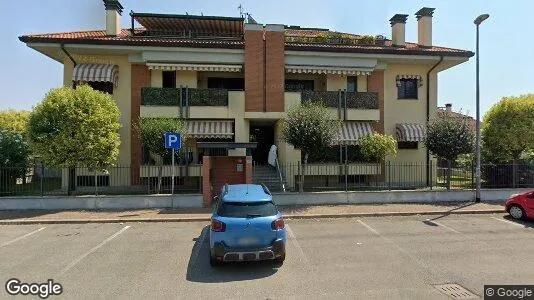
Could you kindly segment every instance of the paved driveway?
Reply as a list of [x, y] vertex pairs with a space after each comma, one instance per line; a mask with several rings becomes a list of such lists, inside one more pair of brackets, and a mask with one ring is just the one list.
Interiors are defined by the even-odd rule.
[[[62, 284], [64, 292], [59, 298], [79, 299], [222, 298], [273, 299], [278, 298], [371, 298], [449, 299], [432, 286], [436, 284], [457, 283], [478, 295], [482, 295], [483, 284], [534, 284], [534, 268], [530, 267], [534, 259], [534, 223], [510, 221], [501, 214], [485, 215], [428, 216], [334, 219], [288, 220], [288, 256], [284, 265], [280, 268], [270, 263], [235, 264], [212, 269], [208, 262], [207, 223], [145, 223], [66, 225], [18, 225], [0, 226], [0, 280], [3, 286], [8, 279], [15, 277], [25, 282], [45, 282], [50, 278]], [[0, 298], [8, 298], [6, 291], [2, 288]]]

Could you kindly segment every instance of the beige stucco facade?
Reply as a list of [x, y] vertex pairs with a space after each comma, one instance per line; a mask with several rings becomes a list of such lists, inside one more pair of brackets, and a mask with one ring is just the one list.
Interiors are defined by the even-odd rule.
[[[408, 58], [396, 59], [392, 56], [382, 59], [374, 57], [375, 71], [383, 71], [383, 107], [379, 109], [347, 109], [346, 121], [383, 122], [385, 134], [396, 137], [396, 123], [417, 123], [426, 124], [427, 86], [429, 86], [429, 103], [430, 119], [434, 115], [437, 108], [437, 73], [458, 64], [464, 60], [443, 60], [430, 75], [427, 81], [427, 72], [438, 62], [438, 58], [421, 60]], [[189, 106], [189, 119], [234, 120], [234, 142], [249, 142], [251, 123], [266, 122], [273, 124], [275, 131], [275, 142], [278, 146], [279, 160], [281, 164], [295, 164], [300, 161], [300, 151], [282, 141], [280, 136], [282, 121], [286, 112], [265, 112], [245, 111], [245, 91], [228, 91], [228, 106]], [[72, 49], [73, 57], [77, 63], [93, 63], [114, 64], [119, 66], [119, 79], [114, 91], [113, 96], [121, 112], [121, 126], [120, 133], [121, 139], [120, 154], [116, 165], [130, 166], [131, 158], [131, 64], [140, 64], [131, 53], [112, 55], [102, 55], [104, 51], [100, 49], [92, 53], [88, 50], [78, 52]], [[306, 80], [314, 80], [314, 91], [335, 91], [347, 89], [347, 75], [317, 74], [303, 74], [285, 73], [285, 79]], [[214, 77], [241, 78], [245, 75], [241, 72], [220, 72], [176, 71], [176, 87], [207, 88], [207, 78]], [[418, 87], [418, 99], [397, 99], [396, 75], [419, 75], [424, 80], [423, 85]], [[393, 165], [411, 164], [426, 164], [426, 150], [420, 142], [418, 149], [399, 149], [397, 155], [388, 159]], [[140, 117], [180, 117], [180, 106], [156, 106], [140, 105]], [[61, 59], [64, 65], [64, 85], [72, 85], [73, 62], [65, 56]], [[301, 102], [301, 94], [297, 92], [284, 92], [284, 110]], [[163, 82], [161, 70], [150, 70], [150, 87], [161, 88]], [[368, 92], [369, 80], [368, 75], [357, 75], [357, 92]], [[374, 169], [373, 175], [383, 174], [387, 180], [395, 181], [398, 177], [395, 172], [390, 172], [386, 169]], [[307, 171], [317, 175], [334, 175], [331, 167], [312, 168]], [[129, 173], [123, 172], [120, 182], [112, 179], [109, 184], [126, 185], [130, 182]], [[246, 154], [244, 149], [230, 149], [228, 153], [232, 156], [242, 156]], [[327, 108], [334, 119], [339, 117], [339, 111], [335, 108]], [[142, 178], [152, 172], [145, 165], [141, 170]], [[354, 174], [367, 174], [369, 169], [355, 169]], [[189, 146], [197, 157], [196, 145], [193, 140]], [[239, 60], [239, 53], [231, 53], [233, 60]], [[294, 178], [287, 178], [289, 186], [293, 185]], [[188, 174], [196, 174], [194, 167]]]

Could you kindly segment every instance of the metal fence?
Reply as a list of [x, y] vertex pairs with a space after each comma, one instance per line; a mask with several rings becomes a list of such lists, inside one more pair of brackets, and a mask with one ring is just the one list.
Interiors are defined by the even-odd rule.
[[[67, 192], [69, 170], [48, 167], [36, 164], [24, 169], [13, 167], [0, 169], [0, 196], [88, 195], [139, 194], [202, 193], [202, 164], [174, 166], [174, 191], [171, 191], [172, 166], [168, 165], [160, 167], [156, 165], [144, 165], [134, 169], [130, 166], [119, 166], [109, 167], [104, 171], [97, 171], [81, 168], [75, 168], [75, 190]], [[447, 169], [439, 167], [435, 164], [386, 162], [381, 164], [375, 163], [318, 163], [308, 164], [305, 172], [304, 191], [345, 191], [370, 190], [444, 190], [447, 184]], [[534, 164], [506, 164], [504, 165], [482, 165], [482, 188], [534, 188]], [[451, 168], [451, 189], [473, 189], [475, 185], [475, 167], [471, 166]], [[280, 164], [282, 179], [288, 191], [299, 191], [300, 175], [303, 168], [301, 163]], [[263, 169], [263, 173], [254, 175], [255, 179], [276, 187], [280, 183], [279, 172], [267, 172]], [[255, 168], [253, 172], [261, 172], [260, 168]]]
[[[375, 163], [353, 163], [343, 164], [327, 163], [321, 164], [315, 163], [309, 164], [305, 172], [304, 191], [340, 191], [373, 190], [442, 190], [447, 188], [448, 168], [439, 168], [434, 162], [428, 165], [424, 163], [400, 163], [386, 162], [381, 164]], [[483, 165], [481, 169], [481, 182], [482, 188], [525, 188], [534, 187], [534, 165], [523, 164], [519, 165]], [[475, 189], [475, 169], [473, 165], [463, 167], [451, 168], [450, 175], [451, 189]], [[298, 192], [302, 167], [302, 163], [293, 163], [280, 166], [283, 175], [286, 188]]]
[[[21, 172], [21, 168], [12, 167], [8, 168], [0, 168], [0, 196], [46, 196], [79, 195], [147, 194], [194, 193], [202, 193], [202, 166], [198, 164], [192, 164], [185, 166], [174, 166], [174, 191], [171, 191], [172, 181], [172, 166], [166, 165], [160, 167], [156, 165], [146, 165], [133, 169], [129, 166], [118, 166], [108, 167], [104, 170], [97, 171], [86, 168], [75, 168], [74, 190], [68, 191], [68, 178], [69, 170], [47, 167], [43, 165], [35, 164]], [[132, 178], [132, 174], [138, 174], [137, 178]]]

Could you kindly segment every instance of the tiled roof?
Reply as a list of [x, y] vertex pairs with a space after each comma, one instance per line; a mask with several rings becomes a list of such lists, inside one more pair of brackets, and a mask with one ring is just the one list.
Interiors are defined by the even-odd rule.
[[[133, 37], [129, 29], [122, 29], [121, 33], [117, 36], [107, 36], [105, 30], [98, 30], [43, 34], [27, 35], [19, 37], [22, 42], [31, 43], [31, 42], [54, 43], [62, 42], [72, 44], [94, 44], [117, 45], [148, 46], [189, 47], [212, 48], [244, 48], [244, 40], [240, 38], [185, 38], [150, 36], [144, 35], [146, 29], [142, 28], [137, 28]], [[285, 50], [310, 51], [341, 52], [370, 53], [393, 54], [424, 55], [442, 55], [451, 56], [470, 57], [475, 54], [470, 51], [437, 46], [429, 47], [420, 47], [418, 44], [406, 42], [406, 47], [393, 47], [390, 40], [385, 40], [383, 45], [369, 45], [335, 44], [300, 42], [285, 42]], [[316, 37], [323, 33], [336, 34], [340, 34], [344, 37], [356, 39], [363, 37], [360, 35], [351, 34], [314, 29], [285, 29], [285, 36]]]
[[470, 129], [474, 131], [476, 128], [476, 120], [472, 117], [468, 115], [457, 112], [451, 111], [449, 111], [445, 108], [441, 108], [440, 106], [437, 111], [437, 117], [442, 118], [447, 118], [462, 119], [466, 121]]
[[240, 39], [217, 38], [211, 39], [201, 39], [149, 36], [143, 35], [145, 28], [137, 28], [135, 31], [135, 36], [132, 36], [130, 29], [122, 29], [120, 34], [116, 36], [107, 36], [105, 30], [96, 30], [58, 33], [44, 34], [27, 35], [19, 37], [21, 41], [26, 43], [37, 42], [49, 43], [54, 42], [62, 42], [72, 44], [95, 44], [145, 46], [176, 46], [193, 47], [232, 48], [243, 48], [244, 42]]
[[[415, 43], [406, 42], [406, 47], [394, 47], [391, 40], [385, 40], [383, 45], [357, 45], [335, 44], [307, 43], [300, 43], [296, 42], [286, 43], [286, 50], [304, 50], [325, 51], [354, 52], [373, 53], [396, 54], [407, 54], [440, 55], [471, 57], [475, 54], [473, 52], [459, 49], [438, 46], [428, 47], [422, 47]], [[325, 30], [323, 29], [290, 29], [285, 29], [285, 36], [297, 36], [311, 38], [320, 36], [326, 34], [331, 34], [338, 35], [344, 38], [355, 39], [363, 37], [363, 35], [359, 35]]]

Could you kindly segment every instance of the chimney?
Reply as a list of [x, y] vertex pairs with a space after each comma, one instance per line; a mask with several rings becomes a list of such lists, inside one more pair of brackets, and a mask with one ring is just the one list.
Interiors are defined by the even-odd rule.
[[393, 46], [402, 47], [406, 46], [405, 45], [405, 26], [408, 15], [404, 14], [396, 14], [389, 20], [392, 27], [392, 42]]
[[123, 7], [118, 0], [103, 0], [105, 6], [106, 12], [106, 34], [109, 36], [116, 36], [121, 33], [121, 29], [120, 18], [123, 8]]
[[452, 105], [451, 103], [447, 103], [446, 105], [445, 103], [446, 110], [447, 112], [451, 112], [452, 110]]
[[432, 18], [435, 8], [424, 7], [415, 13], [418, 23], [418, 42], [419, 46], [426, 47], [432, 47]]

